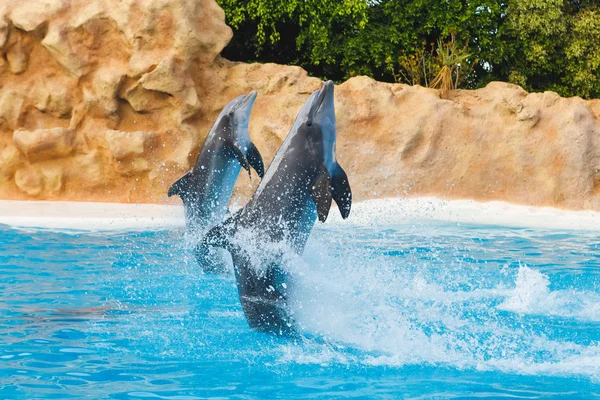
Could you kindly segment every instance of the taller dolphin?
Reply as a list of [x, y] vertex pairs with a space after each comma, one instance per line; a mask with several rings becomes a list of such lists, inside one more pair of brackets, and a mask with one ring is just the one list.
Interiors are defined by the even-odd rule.
[[348, 218], [351, 207], [352, 195], [347, 176], [335, 159], [336, 137], [336, 122], [334, 104], [334, 84], [329, 81], [310, 96], [300, 111], [286, 139], [278, 151], [265, 176], [249, 203], [232, 217], [212, 229], [205, 235], [203, 243], [227, 249], [232, 255], [239, 295], [248, 323], [253, 329], [275, 332], [291, 332], [293, 323], [287, 311], [287, 276], [280, 267], [283, 257], [282, 244], [298, 254], [302, 254], [310, 233], [317, 219], [324, 223], [334, 199], [343, 218]]
[[[243, 166], [250, 173], [250, 165], [254, 168], [262, 179], [264, 172], [264, 167], [262, 157], [254, 144], [250, 140], [248, 129], [250, 114], [257, 95], [255, 90], [246, 95], [239, 96], [229, 102], [219, 115], [207, 136], [193, 168], [174, 183], [168, 191], [168, 196], [179, 195], [184, 203], [184, 210], [188, 231], [197, 234], [202, 234], [211, 227], [223, 221], [235, 183]], [[199, 245], [195, 251], [198, 260], [207, 270], [212, 268], [207, 257], [207, 249]]]

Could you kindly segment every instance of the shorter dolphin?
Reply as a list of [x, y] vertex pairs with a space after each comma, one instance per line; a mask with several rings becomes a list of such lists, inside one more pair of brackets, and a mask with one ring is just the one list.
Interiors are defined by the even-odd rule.
[[227, 220], [211, 229], [204, 237], [204, 244], [225, 248], [231, 253], [241, 303], [250, 327], [257, 330], [279, 333], [294, 333], [294, 322], [287, 307], [289, 278], [281, 267], [284, 255], [289, 252], [301, 255], [317, 218], [322, 222], [326, 221], [333, 199], [337, 204], [342, 217], [347, 218], [350, 212], [352, 197], [347, 175], [335, 159], [336, 137], [336, 122], [334, 104], [334, 84], [330, 80], [310, 96], [300, 111], [286, 139], [278, 151], [265, 176], [252, 198], [247, 205]]
[[[250, 166], [254, 168], [262, 179], [264, 172], [264, 167], [262, 157], [254, 144], [250, 140], [248, 129], [250, 114], [257, 95], [255, 90], [246, 95], [239, 96], [229, 102], [219, 115], [207, 136], [193, 168], [174, 183], [168, 191], [168, 196], [179, 195], [183, 202], [187, 228], [190, 233], [201, 235], [211, 227], [221, 222], [228, 211], [228, 206], [233, 189], [242, 167], [250, 173]], [[210, 270], [214, 268], [208, 257], [208, 249], [200, 244], [195, 250], [196, 257], [205, 270]]]

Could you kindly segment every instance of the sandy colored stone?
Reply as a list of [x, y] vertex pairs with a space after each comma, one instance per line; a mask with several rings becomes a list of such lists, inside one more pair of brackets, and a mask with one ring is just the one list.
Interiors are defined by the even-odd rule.
[[19, 5], [13, 7], [9, 17], [12, 23], [18, 28], [27, 32], [36, 30], [41, 25], [60, 12], [65, 7], [66, 3], [64, 0], [27, 0], [27, 4]]
[[15, 144], [24, 155], [31, 161], [37, 161], [56, 158], [67, 157], [73, 150], [73, 142], [74, 136], [73, 131], [67, 128], [52, 128], [50, 129], [41, 129], [33, 131], [29, 131], [22, 129], [16, 130], [13, 135], [13, 140]]
[[131, 106], [136, 112], [149, 112], [167, 107], [169, 98], [166, 94], [151, 90], [144, 89], [139, 83], [126, 90], [122, 96]]
[[22, 112], [25, 104], [25, 94], [15, 89], [5, 87], [0, 90], [0, 119], [3, 119], [8, 125], [8, 127], [12, 129], [16, 128], [20, 125]]
[[19, 74], [23, 73], [27, 69], [29, 58], [28, 49], [26, 45], [21, 42], [17, 42], [7, 50], [6, 54], [6, 58], [8, 62], [10, 70], [13, 74]]
[[139, 81], [140, 83], [145, 89], [163, 92], [173, 95], [175, 95], [186, 87], [187, 79], [187, 72], [183, 64], [183, 61], [179, 60], [173, 55], [170, 55], [162, 60], [154, 70], [143, 75]]
[[[184, 62], [173, 55], [170, 55], [162, 60], [154, 70], [143, 75], [139, 81], [140, 86], [148, 91], [154, 91], [168, 94], [173, 97], [177, 105], [180, 109], [180, 120], [182, 121], [192, 116], [200, 110], [200, 102], [195, 88], [195, 84], [185, 67]], [[146, 110], [149, 107], [145, 106]]]
[[[284, 139], [304, 101], [322, 84], [299, 67], [230, 62], [218, 56], [232, 36], [223, 13], [214, 0], [33, 0], [26, 2], [0, 2], [0, 78], [0, 198], [176, 203], [180, 200], [166, 197], [169, 186], [192, 166], [205, 137], [220, 111], [233, 98], [256, 89], [259, 93], [250, 119], [250, 135], [268, 165]], [[442, 100], [437, 90], [378, 82], [366, 77], [355, 77], [336, 87], [337, 158], [348, 174], [356, 201], [382, 197], [433, 195], [448, 198], [499, 200], [531, 205], [600, 210], [600, 100], [585, 101], [578, 98], [563, 98], [554, 92], [530, 93], [515, 85], [497, 82], [475, 91], [452, 91]], [[235, 201], [243, 204], [260, 182], [242, 173], [235, 188]]]
[[117, 112], [118, 104], [116, 96], [124, 76], [124, 70], [122, 67], [114, 66], [108, 66], [110, 67], [100, 68], [95, 74], [93, 82], [93, 90], [99, 102], [105, 111], [107, 115], [114, 114]]
[[18, 188], [23, 192], [33, 197], [56, 198], [59, 196], [62, 190], [64, 180], [63, 167], [59, 165], [46, 165], [43, 167], [35, 167], [31, 166], [18, 169], [15, 174], [15, 182]]
[[53, 197], [59, 195], [63, 186], [63, 168], [60, 166], [54, 166], [50, 167], [44, 168], [41, 171], [43, 177], [44, 183], [44, 189], [47, 195]]
[[61, 25], [52, 25], [41, 43], [46, 49], [65, 70], [70, 74], [78, 78], [82, 76], [86, 71], [86, 63], [82, 56], [84, 55], [77, 54], [71, 47], [68, 40], [67, 32]]
[[3, 18], [3, 13], [1, 9], [0, 10], [0, 49], [2, 49], [5, 45], [8, 39], [9, 25], [6, 20], [7, 19]]
[[10, 179], [15, 172], [17, 168], [22, 162], [22, 157], [20, 152], [15, 146], [9, 145], [0, 151], [0, 176], [4, 179]]
[[16, 171], [15, 176], [15, 182], [17, 186], [21, 191], [30, 196], [35, 197], [41, 194], [43, 190], [44, 181], [44, 177], [37, 169], [31, 168], [23, 168]]
[[105, 169], [105, 164], [96, 150], [94, 152], [87, 154], [75, 156], [72, 163], [73, 167], [70, 171], [69, 174], [70, 179], [75, 180], [87, 190], [92, 190], [106, 183], [109, 178], [106, 173]]
[[43, 112], [51, 114], [57, 117], [62, 118], [70, 116], [74, 102], [72, 96], [73, 87], [68, 79], [46, 78], [36, 82], [32, 91], [31, 100], [35, 108]]
[[119, 174], [124, 175], [130, 175], [137, 174], [150, 171], [150, 166], [148, 160], [140, 157], [136, 157], [138, 158], [133, 158], [118, 160], [115, 165], [115, 169]]
[[106, 140], [108, 144], [108, 147], [113, 156], [117, 160], [122, 160], [143, 155], [145, 152], [146, 144], [155, 134], [151, 132], [144, 132], [140, 131], [136, 132], [123, 132], [115, 130], [108, 130], [106, 133]]

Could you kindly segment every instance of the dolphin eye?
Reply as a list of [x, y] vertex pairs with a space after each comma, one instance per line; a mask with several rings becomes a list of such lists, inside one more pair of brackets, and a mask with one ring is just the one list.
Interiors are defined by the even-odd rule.
[[312, 121], [307, 121], [307, 126], [312, 126]]

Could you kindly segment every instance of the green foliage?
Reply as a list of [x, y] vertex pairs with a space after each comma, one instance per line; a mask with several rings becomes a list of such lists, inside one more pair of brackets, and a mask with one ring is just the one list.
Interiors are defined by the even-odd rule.
[[445, 64], [439, 60], [451, 38], [456, 37], [454, 56], [461, 54], [460, 67], [452, 72], [453, 86], [475, 88], [493, 80], [509, 81], [534, 91], [553, 90], [563, 95], [579, 95], [583, 97], [600, 97], [600, 0], [217, 0], [226, 12], [227, 21], [235, 31], [234, 39], [224, 52], [224, 56], [236, 60], [286, 63], [300, 65], [314, 75], [340, 81], [356, 75], [367, 75], [383, 81], [398, 81], [429, 85]]
[[573, 20], [570, 39], [566, 46], [565, 52], [567, 64], [566, 79], [573, 94], [577, 94], [583, 97], [600, 97], [600, 7], [590, 6], [577, 14]]
[[297, 63], [320, 75], [334, 74], [339, 73], [340, 56], [343, 52], [343, 42], [346, 37], [353, 36], [367, 24], [367, 0], [220, 0], [219, 3], [226, 12], [227, 21], [234, 29], [236, 34], [232, 43], [225, 53], [235, 59]]
[[560, 84], [553, 75], [554, 67], [553, 62], [557, 52], [563, 48], [568, 27], [563, 11], [564, 0], [509, 0], [507, 24], [503, 27], [506, 33], [516, 39], [513, 46], [513, 60], [509, 77], [519, 80], [512, 83], [525, 84], [526, 89], [535, 90], [542, 90], [551, 80], [556, 86], [552, 88], [559, 91], [564, 91]]
[[396, 66], [391, 57], [386, 58], [387, 69], [392, 75], [395, 82], [402, 82], [414, 85], [418, 84], [441, 89], [443, 96], [447, 91], [459, 88], [467, 76], [473, 71], [473, 67], [476, 61], [469, 52], [467, 45], [460, 47], [453, 32], [449, 41], [445, 42], [438, 40], [436, 50], [427, 51], [424, 43], [422, 49], [416, 51], [416, 54], [401, 54], [398, 60], [400, 69], [396, 70]]
[[509, 80], [533, 91], [552, 90], [565, 96], [578, 95], [587, 98], [600, 96], [600, 11], [594, 1], [556, 0], [509, 0], [508, 18], [504, 27], [507, 38], [512, 39], [511, 56], [504, 62], [509, 71]]

